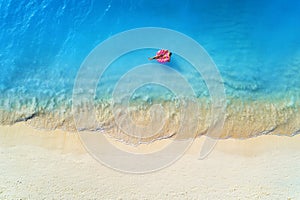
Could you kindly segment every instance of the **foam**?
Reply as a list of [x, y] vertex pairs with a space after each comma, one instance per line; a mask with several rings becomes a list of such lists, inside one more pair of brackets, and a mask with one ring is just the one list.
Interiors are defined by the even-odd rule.
[[[298, 134], [300, 129], [300, 109], [299, 98], [286, 98], [270, 100], [265, 99], [247, 100], [248, 101], [235, 98], [227, 98], [226, 117], [222, 133], [220, 138], [237, 138], [244, 139], [268, 134], [292, 136]], [[124, 133], [117, 125], [111, 109], [110, 99], [108, 99], [100, 101], [95, 104], [96, 116], [98, 123], [97, 127], [86, 127], [86, 130], [90, 130], [102, 134], [106, 134], [113, 138], [129, 144], [137, 144], [148, 143], [159, 139], [172, 138], [177, 134], [180, 126], [187, 129], [191, 126], [194, 126], [195, 120], [188, 122], [190, 124], [181, 124], [181, 109], [185, 107], [178, 106], [178, 102], [173, 101], [159, 100], [153, 102], [160, 104], [164, 109], [166, 119], [165, 123], [160, 131], [150, 137], [142, 137], [143, 133], [137, 136]], [[35, 128], [42, 129], [60, 129], [72, 132], [77, 131], [74, 121], [72, 110], [69, 103], [56, 105], [53, 109], [41, 108], [37, 108], [21, 106], [19, 110], [0, 110], [0, 125], [14, 124], [23, 121], [27, 124]], [[186, 135], [180, 135], [179, 139], [183, 139], [206, 134], [212, 116], [210, 112], [210, 100], [206, 98], [196, 99], [199, 107], [199, 113], [197, 121], [198, 132], [194, 135], [190, 133]], [[137, 101], [130, 104], [129, 112], [133, 122], [141, 126], [148, 125], [151, 121], [149, 111], [151, 104]], [[193, 110], [188, 111], [193, 113]]]

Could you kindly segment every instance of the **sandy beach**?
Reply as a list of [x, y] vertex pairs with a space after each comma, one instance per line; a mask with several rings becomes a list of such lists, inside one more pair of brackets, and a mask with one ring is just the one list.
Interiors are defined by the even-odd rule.
[[220, 140], [212, 153], [205, 160], [198, 160], [199, 150], [205, 137], [198, 138], [184, 156], [171, 166], [156, 172], [140, 175], [121, 173], [105, 167], [90, 156], [85, 150], [76, 134], [62, 131], [54, 131], [36, 130], [22, 123], [11, 126], [1, 126], [0, 131], [0, 161], [0, 199], [300, 199], [300, 136], [289, 137], [281, 136], [261, 136], [245, 140], [230, 139]]

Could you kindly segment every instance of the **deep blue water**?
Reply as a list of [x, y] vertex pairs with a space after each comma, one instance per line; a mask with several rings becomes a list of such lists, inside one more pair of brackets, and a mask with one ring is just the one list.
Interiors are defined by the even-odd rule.
[[[300, 90], [300, 1], [294, 0], [284, 1], [278, 0], [246, 1], [224, 0], [202, 1], [176, 1], [162, 0], [158, 1], [146, 0], [134, 0], [69, 1], [37, 0], [24, 1], [16, 0], [2, 0], [0, 6], [0, 108], [5, 110], [14, 108], [15, 102], [19, 102], [17, 108], [26, 103], [27, 99], [39, 101], [53, 99], [57, 101], [70, 101], [74, 81], [81, 64], [90, 51], [95, 48], [98, 44], [113, 35], [129, 29], [143, 27], [162, 27], [172, 29], [183, 33], [191, 37], [204, 47], [217, 65], [225, 84], [227, 96], [235, 98], [263, 98], [274, 99], [283, 97], [292, 98], [298, 98]], [[201, 91], [198, 86], [198, 96], [208, 94]], [[170, 62], [170, 67], [178, 68], [175, 63]]]

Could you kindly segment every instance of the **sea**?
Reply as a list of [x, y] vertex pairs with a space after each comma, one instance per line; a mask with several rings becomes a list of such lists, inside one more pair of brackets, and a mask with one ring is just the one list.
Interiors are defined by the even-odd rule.
[[[60, 129], [72, 132], [87, 130], [102, 134], [107, 134], [128, 143], [141, 143], [175, 136], [181, 127], [197, 127], [196, 136], [205, 135], [214, 123], [214, 116], [219, 115], [214, 108], [214, 95], [209, 84], [222, 85], [222, 131], [216, 135], [221, 138], [248, 138], [266, 134], [273, 134], [283, 136], [292, 136], [300, 133], [300, 1], [294, 0], [247, 0], [243, 1], [229, 0], [162, 0], [158, 1], [148, 0], [30, 0], [26, 1], [14, 0], [1, 0], [0, 8], [0, 125], [11, 125], [22, 122], [35, 128], [49, 130]], [[146, 137], [136, 137], [129, 134], [122, 135], [122, 131], [138, 130], [130, 125], [147, 126], [152, 123], [152, 131], [159, 121], [164, 121], [159, 133]], [[170, 62], [161, 64], [147, 58], [155, 56], [158, 49], [168, 49], [172, 54]], [[192, 92], [193, 98], [183, 92], [175, 91], [181, 81], [174, 81], [174, 74], [180, 75]], [[97, 80], [90, 80], [88, 76], [78, 81], [89, 63], [88, 70], [91, 75], [105, 68], [104, 72], [97, 75]], [[125, 34], [134, 34], [141, 29], [147, 34], [137, 34], [122, 42], [116, 38]], [[217, 76], [211, 76], [209, 81], [200, 70], [209, 66], [213, 68], [206, 68], [215, 72]], [[73, 106], [82, 97], [77, 92], [92, 94], [89, 99]], [[121, 103], [125, 110], [120, 110], [113, 98], [116, 93], [119, 99], [126, 101]], [[130, 96], [122, 98], [120, 92], [135, 86]], [[151, 67], [140, 70], [126, 80], [126, 76], [135, 70], [137, 66]], [[180, 54], [181, 50], [201, 64], [197, 67], [195, 62]], [[113, 42], [109, 49], [97, 54], [107, 42]], [[202, 52], [194, 49], [184, 38], [198, 45]], [[159, 117], [160, 113], [151, 108], [163, 107], [164, 117]], [[88, 122], [89, 115], [94, 115], [98, 125]], [[182, 119], [182, 110], [187, 109], [187, 101], [193, 102]], [[158, 83], [162, 80], [172, 80], [173, 86]], [[117, 84], [121, 81], [124, 90], [118, 90]], [[99, 61], [100, 65], [89, 62], [90, 58]], [[204, 63], [203, 56], [209, 59], [210, 64]], [[124, 53], [118, 53], [129, 47], [133, 47]], [[104, 64], [113, 54], [115, 58]], [[86, 106], [87, 101], [94, 106]], [[141, 45], [145, 40], [148, 46]], [[95, 85], [88, 82], [97, 81]], [[140, 79], [149, 83], [144, 84]], [[189, 116], [194, 119], [186, 120]], [[123, 119], [129, 117], [130, 121]]]

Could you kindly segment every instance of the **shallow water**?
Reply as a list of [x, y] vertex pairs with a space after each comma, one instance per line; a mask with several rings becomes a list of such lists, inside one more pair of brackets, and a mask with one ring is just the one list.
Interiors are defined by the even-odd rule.
[[[227, 0], [203, 1], [173, 1], [163, 0], [158, 4], [154, 1], [62, 1], [37, 1], [32, 0], [28, 2], [7, 0], [0, 3], [0, 61], [0, 100], [1, 124], [12, 124], [23, 120], [38, 128], [62, 128], [75, 131], [71, 110], [73, 85], [81, 64], [89, 53], [93, 49], [101, 42], [118, 33], [129, 29], [143, 27], [162, 27], [176, 30], [191, 37], [204, 47], [215, 63], [223, 79], [227, 98], [226, 120], [223, 137], [234, 137], [245, 138], [257, 135], [270, 133], [286, 135], [299, 134], [300, 126], [300, 42], [299, 1], [246, 1], [240, 2]], [[121, 57], [112, 64], [98, 85], [95, 104], [98, 109], [98, 118], [107, 122], [101, 128], [116, 132], [113, 122], [113, 116], [109, 110], [110, 94], [116, 82], [123, 74], [137, 65], [150, 62], [146, 59], [156, 53], [156, 49], [146, 49], [135, 51]], [[210, 97], [205, 83], [193, 69], [191, 64], [174, 54], [168, 66], [178, 71], [186, 77], [193, 88], [199, 101], [201, 112], [198, 134], [204, 134], [210, 124], [206, 122], [210, 114]], [[145, 104], [158, 102], [162, 105], [173, 105], [172, 94], [165, 89], [154, 88], [137, 91], [135, 101], [141, 101]], [[168, 126], [175, 127], [177, 110], [171, 106], [169, 112], [173, 118], [168, 118]], [[167, 128], [170, 132], [161, 135], [171, 135], [177, 131]], [[133, 103], [133, 108], [142, 113], [139, 106]], [[141, 113], [135, 116], [147, 118]], [[146, 104], [144, 111], [149, 108]]]

